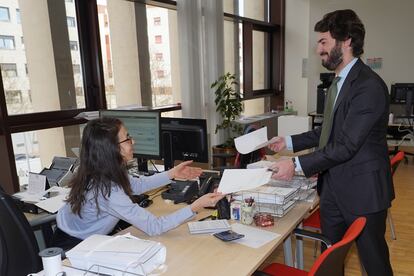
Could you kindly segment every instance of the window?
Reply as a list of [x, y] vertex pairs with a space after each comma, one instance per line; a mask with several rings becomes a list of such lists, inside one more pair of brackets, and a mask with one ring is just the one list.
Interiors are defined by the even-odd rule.
[[25, 49], [24, 42], [24, 38], [25, 37], [21, 36], [21, 46], [23, 50]]
[[76, 27], [75, 18], [73, 17], [69, 17], [68, 15], [67, 19], [67, 23], [68, 27]]
[[[84, 125], [76, 125], [74, 126], [62, 127], [31, 131], [21, 132], [12, 134], [12, 141], [17, 173], [20, 186], [28, 183], [28, 178], [29, 172], [39, 173], [44, 167], [49, 167], [54, 156], [62, 156], [75, 157], [74, 151], [76, 151], [80, 144], [80, 133], [82, 132]], [[69, 149], [67, 152], [66, 148], [67, 146]]]
[[6, 22], [10, 21], [10, 17], [9, 10], [7, 7], [0, 7], [0, 21], [4, 21]]
[[65, 0], [65, 2], [69, 3], [73, 3], [73, 0]]
[[6, 103], [9, 104], [18, 104], [22, 103], [23, 100], [22, 93], [20, 90], [7, 90], [9, 91], [5, 91], [6, 95]]
[[80, 74], [81, 72], [80, 65], [78, 64], [73, 64], [73, 73], [76, 74]]
[[163, 61], [163, 53], [156, 53], [155, 56], [155, 60], [158, 61]]
[[157, 70], [156, 73], [158, 78], [164, 78], [165, 76], [165, 71], [163, 70]]
[[162, 42], [162, 36], [160, 35], [156, 35], [155, 38], [155, 43], [157, 44], [161, 44]]
[[17, 72], [17, 68], [16, 64], [10, 63], [4, 63], [0, 64], [1, 69], [3, 77], [3, 78], [12, 77], [17, 77], [18, 73]]
[[70, 49], [73, 51], [78, 51], [78, 42], [76, 41], [70, 41]]
[[161, 25], [161, 17], [155, 17], [153, 18], [154, 22], [154, 25]]
[[0, 49], [15, 49], [15, 44], [14, 37], [12, 36], [0, 35]]
[[20, 11], [20, 9], [16, 9], [16, 22], [17, 24], [21, 24]]
[[243, 17], [253, 19], [260, 21], [269, 22], [269, 17], [268, 12], [269, 0], [265, 0], [260, 1], [254, 0], [223, 0], [223, 9], [225, 13], [237, 15]]

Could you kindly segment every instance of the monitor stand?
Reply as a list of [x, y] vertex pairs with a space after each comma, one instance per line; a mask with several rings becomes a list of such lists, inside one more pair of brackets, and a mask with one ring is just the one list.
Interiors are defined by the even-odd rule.
[[162, 135], [162, 140], [164, 152], [163, 154], [164, 158], [164, 170], [166, 171], [174, 167], [173, 147], [172, 142], [172, 137], [171, 133], [167, 132], [164, 132]]
[[148, 160], [145, 158], [137, 158], [138, 164], [138, 171], [141, 172], [148, 172]]

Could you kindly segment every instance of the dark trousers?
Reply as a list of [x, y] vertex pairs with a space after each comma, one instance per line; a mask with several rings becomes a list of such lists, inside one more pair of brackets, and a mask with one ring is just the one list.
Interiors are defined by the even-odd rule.
[[[356, 240], [359, 256], [368, 275], [379, 276], [389, 276], [393, 275], [392, 269], [389, 258], [389, 252], [385, 237], [387, 209], [376, 213], [360, 215], [367, 219], [365, 228]], [[341, 240], [347, 229], [359, 215], [352, 214], [338, 204], [336, 197], [329, 185], [324, 183], [324, 187], [320, 196], [320, 203], [321, 225], [323, 235], [335, 243]]]
[[55, 231], [52, 237], [51, 246], [55, 247], [59, 247], [63, 249], [65, 251], [69, 250], [75, 246], [82, 241], [82, 240], [75, 237], [69, 235], [61, 230], [57, 227], [56, 227]]

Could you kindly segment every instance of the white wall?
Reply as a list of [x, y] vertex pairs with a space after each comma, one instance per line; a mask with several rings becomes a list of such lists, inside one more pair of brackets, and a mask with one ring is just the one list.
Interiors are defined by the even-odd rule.
[[[307, 13], [305, 0], [288, 0], [286, 4], [286, 41], [285, 94], [287, 98], [293, 97], [294, 107], [298, 109], [300, 115], [316, 110], [316, 87], [319, 82], [319, 73], [327, 71], [320, 64], [320, 58], [315, 54], [316, 36], [312, 29], [316, 22], [322, 18], [324, 14], [333, 10], [350, 8], [356, 12], [366, 27], [365, 50], [362, 59], [365, 63], [367, 58], [378, 57], [383, 58], [382, 68], [375, 71], [382, 77], [389, 87], [393, 82], [414, 82], [414, 56], [412, 52], [414, 48], [414, 40], [413, 34], [414, 19], [411, 15], [414, 8], [414, 0], [396, 0], [392, 1], [384, 0], [311, 0]], [[301, 79], [302, 64], [301, 59], [307, 55], [301, 46], [308, 45], [308, 80]], [[297, 90], [306, 90], [307, 84], [307, 93], [301, 93]], [[303, 102], [308, 102], [305, 109]], [[309, 22], [304, 22], [307, 17]], [[303, 30], [308, 29], [308, 34]]]
[[309, 45], [309, 7], [310, 5], [308, 0], [288, 0], [286, 3], [286, 11], [285, 46], [285, 100], [289, 100], [293, 102], [294, 109], [298, 111], [298, 115], [303, 115], [307, 114], [307, 107], [308, 97], [307, 92], [308, 82], [307, 78], [302, 77], [302, 63], [303, 59], [307, 59], [309, 54], [308, 43]]

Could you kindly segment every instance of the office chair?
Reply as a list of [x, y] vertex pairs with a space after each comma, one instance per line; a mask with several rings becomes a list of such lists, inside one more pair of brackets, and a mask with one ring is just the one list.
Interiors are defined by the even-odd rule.
[[2, 191], [0, 191], [0, 271], [0, 275], [24, 276], [30, 273], [41, 271], [43, 269], [41, 260], [38, 255], [39, 249], [32, 229], [24, 215], [19, 209], [11, 197]]
[[[246, 168], [247, 165], [261, 160], [264, 158], [266, 151], [265, 153], [265, 148], [262, 148], [247, 154], [242, 154], [238, 152], [237, 151], [236, 158], [234, 164], [235, 169], [236, 168]], [[244, 130], [243, 136], [244, 135], [250, 133], [260, 128], [256, 124], [252, 124], [247, 126]]]
[[[366, 224], [366, 217], [358, 217], [351, 225], [346, 232], [342, 240], [330, 246], [328, 242], [328, 247], [317, 259], [309, 272], [295, 268], [287, 266], [283, 264], [273, 263], [265, 267], [263, 271], [257, 271], [252, 275], [257, 276], [273, 275], [282, 276], [286, 275], [293, 276], [324, 276], [341, 275], [343, 274], [344, 262], [354, 240], [359, 236]], [[323, 236], [318, 237], [312, 232], [297, 229], [295, 232], [303, 236], [310, 234], [309, 238], [321, 239], [320, 241], [324, 242]]]

